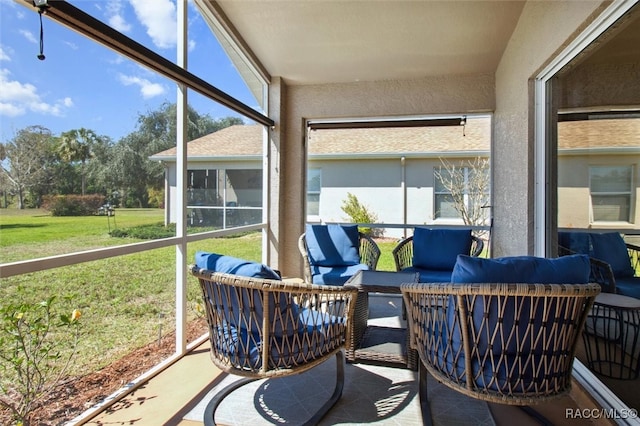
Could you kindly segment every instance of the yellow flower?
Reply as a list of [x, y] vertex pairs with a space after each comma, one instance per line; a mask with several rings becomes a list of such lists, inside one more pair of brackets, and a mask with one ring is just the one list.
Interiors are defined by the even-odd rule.
[[23, 312], [16, 312], [14, 316], [15, 319], [17, 320], [21, 320], [23, 318], [24, 314]]
[[82, 315], [80, 310], [76, 309], [75, 308], [72, 312], [71, 317], [71, 321], [77, 321], [81, 316]]

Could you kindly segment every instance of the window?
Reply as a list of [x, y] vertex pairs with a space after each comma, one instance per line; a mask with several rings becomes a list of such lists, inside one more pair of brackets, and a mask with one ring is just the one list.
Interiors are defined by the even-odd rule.
[[434, 218], [439, 219], [462, 219], [469, 224], [477, 224], [484, 223], [487, 213], [482, 208], [489, 204], [489, 164], [488, 159], [479, 157], [474, 160], [467, 161], [465, 166], [455, 165], [445, 160], [441, 160], [444, 166], [434, 168], [434, 180], [435, 184], [434, 191], [435, 196], [434, 205]]
[[320, 212], [320, 203], [321, 181], [321, 169], [308, 169], [307, 176], [307, 215], [315, 216], [319, 216]]
[[188, 207], [190, 211], [188, 217], [190, 226], [209, 226], [217, 228], [222, 228], [259, 223], [261, 222], [262, 208], [262, 170], [255, 169], [226, 170], [222, 169], [209, 169], [205, 170], [188, 170]]
[[[435, 201], [434, 206], [435, 210], [434, 215], [435, 218], [459, 218], [460, 215], [455, 208], [455, 203], [453, 195], [450, 188], [447, 188], [446, 182], [452, 180], [452, 174], [447, 170], [441, 167], [436, 169], [435, 174]], [[466, 175], [466, 167], [464, 170], [464, 175]], [[464, 197], [467, 198], [466, 192]]]
[[617, 221], [630, 222], [632, 186], [632, 166], [591, 166], [589, 170], [592, 217], [594, 222], [607, 221]]

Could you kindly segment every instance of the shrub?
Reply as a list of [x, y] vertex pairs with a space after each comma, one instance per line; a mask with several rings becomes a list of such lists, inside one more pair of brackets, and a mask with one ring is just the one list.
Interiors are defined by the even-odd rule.
[[69, 368], [78, 344], [80, 311], [75, 310], [69, 315], [60, 315], [57, 321], [51, 310], [54, 296], [45, 301], [34, 304], [10, 304], [0, 308], [0, 407], [10, 410], [15, 421], [19, 425], [28, 426], [32, 415], [41, 405]]
[[45, 196], [43, 200], [43, 208], [51, 212], [53, 216], [85, 216], [97, 214], [98, 208], [104, 204], [105, 196], [98, 194], [92, 194], [90, 195], [65, 195]]
[[111, 237], [146, 239], [157, 239], [173, 237], [176, 231], [175, 224], [171, 224], [167, 226], [161, 223], [156, 224], [143, 225], [124, 229], [116, 229], [110, 232]]
[[[344, 200], [341, 208], [349, 217], [352, 223], [376, 223], [378, 219], [377, 215], [369, 211], [367, 207], [360, 203], [356, 196], [348, 192], [346, 201]], [[377, 228], [359, 227], [359, 231], [366, 235], [374, 236], [381, 236], [384, 230]]]

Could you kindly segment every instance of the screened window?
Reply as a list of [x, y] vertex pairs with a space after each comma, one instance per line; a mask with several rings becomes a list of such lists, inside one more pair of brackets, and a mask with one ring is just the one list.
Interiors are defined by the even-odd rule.
[[434, 217], [438, 219], [463, 219], [467, 222], [478, 223], [477, 219], [484, 219], [487, 213], [482, 208], [487, 205], [489, 200], [489, 170], [488, 159], [479, 158], [474, 161], [466, 163], [472, 166], [455, 166], [449, 163], [445, 166], [435, 168], [434, 173], [435, 188]]
[[254, 169], [227, 170], [223, 169], [209, 169], [205, 170], [188, 170], [188, 190], [189, 226], [207, 226], [217, 228], [223, 228], [260, 223], [262, 215], [262, 170]]
[[318, 216], [320, 211], [320, 203], [321, 181], [321, 169], [308, 169], [307, 176], [307, 215]]
[[594, 222], [607, 221], [617, 221], [630, 222], [632, 187], [632, 166], [591, 166], [589, 170], [591, 202]]

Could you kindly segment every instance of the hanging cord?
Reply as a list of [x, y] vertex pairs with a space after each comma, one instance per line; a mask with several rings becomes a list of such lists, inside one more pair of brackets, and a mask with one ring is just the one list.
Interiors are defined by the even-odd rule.
[[40, 37], [39, 41], [40, 45], [40, 52], [37, 56], [37, 57], [40, 61], [45, 60], [45, 56], [43, 53], [44, 47], [43, 26], [43, 21], [42, 16], [44, 12], [43, 7], [38, 10], [40, 22]]

